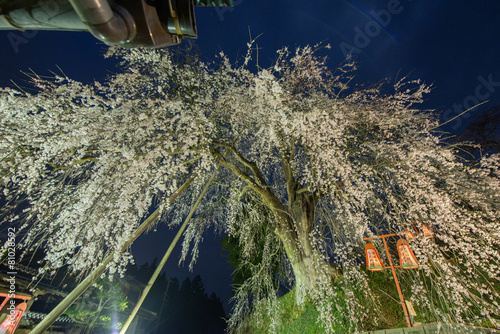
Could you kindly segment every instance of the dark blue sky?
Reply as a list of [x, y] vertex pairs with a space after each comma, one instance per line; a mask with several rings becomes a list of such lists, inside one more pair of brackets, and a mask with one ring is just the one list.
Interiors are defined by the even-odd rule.
[[[461, 133], [469, 122], [487, 109], [500, 104], [500, 2], [496, 0], [450, 0], [446, 1], [414, 0], [274, 0], [234, 0], [235, 8], [196, 8], [199, 37], [197, 43], [205, 59], [213, 59], [213, 55], [223, 50], [233, 60], [245, 53], [250, 31], [253, 37], [262, 34], [258, 40], [260, 65], [264, 66], [271, 63], [277, 49], [286, 46], [293, 47], [325, 41], [333, 46], [329, 52], [331, 68], [343, 61], [347, 52], [352, 51], [358, 64], [357, 82], [369, 84], [406, 75], [413, 79], [419, 78], [435, 86], [424, 106], [440, 111], [442, 121], [447, 121], [474, 104], [490, 100], [471, 112], [449, 123], [444, 129], [456, 134]], [[10, 85], [10, 79], [22, 84], [23, 76], [20, 72], [31, 69], [41, 74], [47, 74], [49, 70], [57, 71], [56, 64], [69, 76], [78, 80], [89, 81], [95, 79], [102, 80], [107, 73], [114, 70], [114, 61], [102, 59], [106, 48], [88, 33], [34, 32], [25, 33], [0, 31], [0, 86]], [[207, 251], [203, 252], [193, 275], [200, 273], [208, 291], [214, 291], [226, 301], [230, 296], [230, 268], [221, 260], [218, 242], [212, 234], [206, 236]], [[137, 262], [151, 261], [155, 256], [161, 257], [172, 237], [161, 231], [141, 237], [133, 248], [134, 252], [139, 248], [150, 252], [138, 252]], [[177, 258], [167, 264], [167, 276], [185, 277], [188, 273], [186, 268], [176, 269]]]

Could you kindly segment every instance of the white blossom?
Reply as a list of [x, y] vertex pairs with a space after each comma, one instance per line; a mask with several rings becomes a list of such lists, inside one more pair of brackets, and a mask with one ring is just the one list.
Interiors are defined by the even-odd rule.
[[[485, 156], [477, 167], [461, 162], [433, 131], [438, 125], [431, 113], [416, 109], [430, 87], [405, 79], [395, 83], [356, 90], [347, 87], [354, 64], [346, 64], [334, 72], [328, 71], [325, 58], [308, 46], [291, 53], [286, 49], [278, 51], [275, 65], [252, 73], [250, 50], [241, 66], [233, 66], [223, 53], [218, 64], [206, 64], [192, 57], [156, 50], [110, 50], [109, 54], [123, 58], [124, 72], [112, 76], [105, 82], [86, 85], [61, 76], [48, 81], [33, 77], [37, 93], [0, 89], [0, 176], [6, 205], [2, 212], [4, 219], [21, 225], [25, 231], [21, 245], [26, 249], [45, 248], [48, 271], [68, 265], [76, 272], [96, 267], [107, 254], [116, 254], [110, 272], [122, 272], [132, 255], [117, 252], [142, 220], [161, 202], [163, 221], [174, 227], [184, 219], [216, 166], [222, 167], [184, 235], [182, 262], [191, 254], [191, 266], [195, 263], [204, 232], [210, 227], [237, 238], [240, 244], [242, 265], [254, 274], [238, 291], [231, 324], [236, 326], [250, 306], [249, 298], [276, 309], [277, 279], [296, 286], [298, 299], [307, 294], [316, 302], [325, 328], [334, 328], [336, 312], [349, 319], [349, 330], [362, 330], [363, 321], [374, 315], [359, 298], [372, 299], [367, 283], [367, 275], [359, 269], [365, 236], [403, 231], [418, 222], [426, 222], [435, 232], [432, 240], [418, 236], [411, 245], [421, 265], [412, 280], [412, 301], [435, 310], [435, 299], [444, 300], [454, 320], [463, 321], [478, 308], [485, 315], [494, 313], [500, 296], [489, 283], [499, 279], [500, 237], [500, 155]], [[196, 177], [189, 190], [169, 206], [164, 201], [189, 177]], [[333, 288], [332, 281], [339, 272], [342, 267], [343, 288]], [[13, 217], [17, 204], [27, 208], [18, 218]], [[430, 279], [435, 284], [431, 294], [424, 282]]]

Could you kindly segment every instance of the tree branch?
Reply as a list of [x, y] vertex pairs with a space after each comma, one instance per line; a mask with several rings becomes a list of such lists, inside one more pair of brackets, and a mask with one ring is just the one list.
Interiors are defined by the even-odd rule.
[[303, 187], [305, 188], [302, 188], [296, 191], [296, 194], [302, 194], [302, 193], [310, 191], [308, 187]]
[[[115, 252], [111, 252], [103, 261], [100, 265], [96, 268], [69, 294], [29, 333], [36, 334], [40, 334], [45, 332], [52, 324], [93, 282], [104, 273], [107, 267], [114, 259]], [[157, 219], [160, 214], [160, 208], [157, 208], [131, 235], [128, 240], [124, 243], [118, 251], [119, 254], [123, 253], [137, 238], [141, 234]], [[171, 203], [194, 181], [195, 177], [191, 177], [164, 202]]]
[[289, 215], [286, 209], [279, 199], [273, 193], [267, 185], [262, 186], [256, 183], [248, 174], [244, 172], [237, 166], [232, 162], [227, 160], [219, 151], [214, 148], [210, 148], [210, 152], [215, 159], [223, 166], [229, 169], [242, 180], [247, 183], [249, 187], [261, 196], [264, 204], [270, 208], [276, 216], [278, 225], [282, 225], [282, 230], [290, 229], [289, 222]]
[[237, 176], [250, 186], [252, 189], [261, 195], [264, 196], [266, 192], [265, 188], [255, 182], [248, 174], [244, 172], [237, 166], [232, 162], [226, 159], [219, 151], [214, 148], [210, 148], [210, 152], [215, 159], [225, 167], [231, 170]]
[[268, 187], [256, 163], [252, 162], [248, 160], [239, 153], [234, 146], [225, 144], [217, 143], [218, 146], [224, 147], [228, 149], [235, 155], [236, 159], [251, 170], [260, 186], [264, 187]]
[[290, 161], [286, 158], [285, 154], [282, 154], [282, 166], [285, 176], [287, 189], [288, 199], [288, 205], [289, 209], [291, 209], [293, 201], [294, 201], [296, 194], [296, 185], [292, 169], [290, 165]]
[[64, 169], [66, 169], [75, 165], [83, 163], [88, 161], [97, 162], [98, 160], [99, 159], [93, 156], [86, 156], [82, 158], [72, 162], [72, 163], [66, 166], [57, 165], [55, 164], [49, 163], [50, 166], [57, 170]]

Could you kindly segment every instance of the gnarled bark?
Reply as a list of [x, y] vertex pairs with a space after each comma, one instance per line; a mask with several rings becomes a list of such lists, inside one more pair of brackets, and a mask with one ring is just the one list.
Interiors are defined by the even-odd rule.
[[322, 257], [318, 249], [315, 247], [312, 233], [315, 213], [315, 198], [313, 194], [298, 194], [291, 202], [289, 211], [277, 218], [282, 221], [277, 224], [276, 232], [283, 244], [284, 248], [292, 267], [295, 278], [295, 286], [296, 300], [299, 305], [303, 304], [310, 294], [317, 286], [319, 280], [322, 279], [321, 275], [330, 275], [331, 270], [329, 264]]

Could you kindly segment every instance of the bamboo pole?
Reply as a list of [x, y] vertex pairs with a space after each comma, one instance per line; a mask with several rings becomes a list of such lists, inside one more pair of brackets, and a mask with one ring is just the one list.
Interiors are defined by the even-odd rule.
[[[39, 334], [45, 332], [60, 315], [98, 278], [104, 273], [108, 265], [113, 260], [114, 252], [106, 257], [100, 265], [95, 269], [76, 287], [29, 333], [32, 334]], [[140, 235], [157, 219], [160, 213], [159, 208], [158, 208], [145, 220], [131, 236], [128, 241], [123, 244], [119, 253], [123, 253], [135, 240]], [[193, 181], [195, 177], [191, 177], [167, 200], [170, 205]]]
[[156, 269], [143, 291], [138, 301], [127, 320], [120, 331], [120, 334], [124, 334], [127, 330], [141, 306], [153, 285], [163, 268], [166, 262], [170, 256], [173, 249], [182, 235], [186, 228], [195, 211], [203, 198], [216, 175], [218, 168], [217, 168], [205, 186], [197, 200], [191, 209], [183, 224], [179, 229], [177, 233]]

